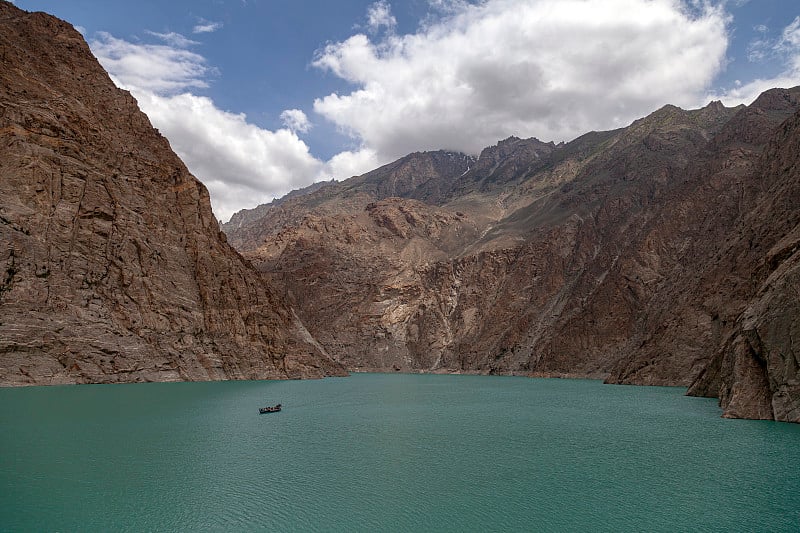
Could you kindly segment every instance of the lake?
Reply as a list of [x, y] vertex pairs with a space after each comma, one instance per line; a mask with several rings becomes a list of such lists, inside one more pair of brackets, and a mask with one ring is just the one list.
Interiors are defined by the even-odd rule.
[[[503, 531], [800, 531], [800, 425], [762, 421], [721, 419], [716, 400], [685, 397], [683, 388], [612, 386], [597, 381], [481, 376], [382, 374], [356, 374], [350, 377], [308, 381], [278, 381], [59, 386], [0, 389], [0, 531]], [[283, 412], [259, 415], [257, 408], [282, 402]]]

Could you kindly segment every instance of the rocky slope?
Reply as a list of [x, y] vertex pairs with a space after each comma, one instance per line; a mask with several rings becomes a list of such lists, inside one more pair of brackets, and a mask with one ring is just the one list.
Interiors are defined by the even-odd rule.
[[0, 242], [0, 384], [16, 384], [318, 377], [345, 372], [327, 357], [280, 295], [228, 245], [211, 211], [207, 190], [187, 170], [127, 92], [117, 89], [92, 55], [80, 34], [70, 25], [43, 13], [25, 13], [7, 2], [0, 2]]
[[730, 291], [737, 297], [714, 300], [715, 319], [724, 323], [719, 329], [719, 341], [713, 345], [713, 357], [690, 390], [691, 394], [719, 397], [726, 416], [771, 419], [800, 422], [800, 353], [797, 342], [800, 337], [800, 199], [800, 112], [780, 127], [766, 148], [754, 173], [759, 180], [750, 184], [755, 207], [741, 214], [731, 235], [720, 248], [719, 258], [704, 281], [706, 286], [720, 294]]
[[[792, 308], [791, 269], [770, 292], [758, 285], [771, 279], [760, 265], [770, 264], [768, 250], [777, 245], [781, 259], [792, 245], [790, 215], [765, 206], [784, 198], [783, 209], [797, 216], [797, 190], [779, 189], [767, 166], [781, 146], [790, 158], [790, 135], [780, 125], [800, 108], [799, 90], [771, 90], [747, 108], [727, 109], [717, 102], [691, 112], [669, 105], [621, 130], [591, 133], [563, 146], [511, 138], [485, 150], [478, 159], [445, 152], [413, 154], [373, 172], [293, 198], [236, 228], [225, 226], [232, 243], [282, 287], [313, 334], [336, 359], [352, 369], [576, 375], [608, 378], [610, 382], [691, 386], [694, 394], [720, 395], [728, 416], [764, 416], [797, 421], [797, 366], [790, 355], [774, 355], [774, 349], [758, 345], [754, 352], [769, 350], [781, 372], [767, 370], [745, 383], [731, 356], [757, 321], [742, 322], [749, 308], [784, 317], [768, 342], [788, 352], [798, 313]], [[760, 241], [768, 248], [743, 256], [743, 246]], [[775, 396], [788, 407], [765, 407], [764, 398]], [[796, 169], [782, 176], [797, 183]]]

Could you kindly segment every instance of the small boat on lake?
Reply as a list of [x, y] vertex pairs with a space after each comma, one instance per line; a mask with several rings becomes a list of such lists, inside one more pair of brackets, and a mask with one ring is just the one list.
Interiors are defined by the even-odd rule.
[[276, 404], [278, 405], [265, 407], [259, 409], [259, 413], [261, 414], [272, 413], [281, 411], [281, 404]]

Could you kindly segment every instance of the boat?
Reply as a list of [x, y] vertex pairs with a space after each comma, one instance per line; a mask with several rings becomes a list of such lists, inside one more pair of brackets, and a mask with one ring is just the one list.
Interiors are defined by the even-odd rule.
[[278, 404], [274, 406], [263, 407], [259, 409], [259, 413], [261, 414], [272, 413], [281, 411], [281, 404]]

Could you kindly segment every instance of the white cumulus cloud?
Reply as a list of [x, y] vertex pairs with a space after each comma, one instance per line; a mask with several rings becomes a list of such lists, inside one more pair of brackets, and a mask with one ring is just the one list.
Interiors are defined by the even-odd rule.
[[328, 161], [324, 165], [320, 173], [321, 179], [328, 179], [333, 178], [341, 180], [360, 175], [375, 169], [388, 161], [379, 158], [373, 149], [363, 148], [344, 151], [335, 155]]
[[176, 92], [192, 88], [204, 88], [208, 86], [207, 78], [215, 74], [215, 70], [207, 65], [205, 58], [198, 54], [178, 47], [161, 44], [145, 44], [133, 43], [117, 38], [106, 32], [99, 32], [90, 43], [91, 49], [106, 70], [125, 88], [140, 91], [149, 91], [163, 94]]
[[[767, 56], [781, 58], [785, 69], [773, 78], [743, 81], [727, 91], [711, 91], [712, 83], [727, 63], [730, 17], [722, 0], [426, 0], [431, 11], [414, 34], [399, 34], [389, 1], [380, 0], [367, 7], [366, 24], [347, 39], [324, 46], [313, 59], [313, 66], [349, 82], [353, 88], [315, 98], [312, 109], [351, 138], [351, 146], [326, 161], [315, 158], [299, 135], [309, 131], [313, 123], [302, 109], [285, 109], [280, 115], [283, 127], [272, 131], [254, 125], [245, 115], [219, 109], [210, 98], [196, 94], [220, 74], [203, 56], [188, 48], [198, 44], [178, 33], [147, 33], [155, 43], [130, 42], [99, 32], [89, 45], [118, 85], [131, 90], [154, 125], [164, 133], [191, 171], [209, 187], [215, 214], [224, 220], [241, 208], [251, 207], [321, 179], [342, 179], [366, 172], [413, 151], [445, 149], [474, 153], [510, 135], [560, 141], [591, 131], [621, 127], [669, 102], [689, 109], [718, 98], [730, 105], [750, 101], [766, 88], [800, 85], [800, 16], [771, 42], [764, 31], [747, 52], [754, 61]], [[222, 24], [199, 19], [192, 33], [201, 34], [217, 30]]]
[[716, 75], [725, 67], [728, 17], [722, 7], [696, 2], [690, 5], [677, 0], [488, 0], [475, 4], [433, 1], [446, 12], [443, 17], [422, 27], [417, 33], [399, 36], [391, 34], [379, 41], [359, 33], [344, 41], [331, 44], [320, 51], [312, 64], [356, 85], [354, 91], [344, 94], [333, 93], [315, 100], [314, 109], [385, 161], [416, 150], [446, 148], [474, 153], [508, 135], [535, 136], [545, 140], [566, 140], [590, 130], [620, 127], [666, 103], [688, 106], [698, 105]]
[[248, 122], [246, 116], [219, 109], [210, 98], [191, 94], [192, 89], [207, 87], [207, 79], [216, 74], [201, 55], [181, 48], [189, 44], [160, 34], [152, 35], [176, 45], [132, 43], [101, 32], [89, 43], [93, 51], [118, 85], [131, 91], [151, 121], [170, 141], [172, 147], [194, 175], [208, 187], [215, 215], [224, 221], [240, 209], [267, 202], [294, 189], [311, 184], [320, 177], [324, 164], [311, 155], [307, 146], [295, 133], [311, 126], [301, 110], [288, 110], [283, 120], [292, 126], [271, 131]]
[[266, 130], [248, 122], [245, 115], [226, 112], [216, 107], [211, 99], [186, 93], [170, 96], [161, 96], [146, 92], [135, 92], [140, 107], [170, 141], [172, 147], [192, 171], [209, 189], [215, 215], [224, 220], [243, 207], [252, 207], [264, 203], [293, 189], [313, 183], [322, 168], [322, 163], [312, 156], [306, 144], [288, 129]]
[[306, 114], [302, 110], [296, 109], [289, 109], [283, 111], [280, 116], [283, 123], [290, 131], [302, 133], [308, 132], [312, 126]]

